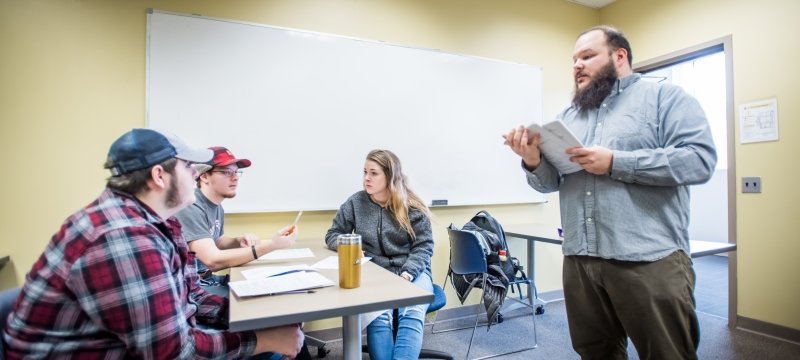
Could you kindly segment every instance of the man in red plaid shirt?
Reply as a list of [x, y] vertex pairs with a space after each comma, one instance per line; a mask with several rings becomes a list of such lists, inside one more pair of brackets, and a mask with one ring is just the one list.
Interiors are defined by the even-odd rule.
[[234, 332], [213, 329], [225, 326], [228, 303], [226, 299], [206, 292], [198, 287], [194, 258], [182, 236], [180, 224], [172, 215], [195, 201], [194, 188], [196, 174], [190, 165], [194, 162], [205, 162], [211, 159], [212, 151], [190, 149], [179, 140], [148, 129], [134, 129], [112, 143], [105, 166], [112, 172], [106, 188], [97, 199], [68, 218], [52, 239], [29, 273], [3, 334], [8, 358], [74, 358], [100, 359], [143, 358], [148, 359], [223, 358], [242, 358], [265, 352], [273, 352], [295, 357], [303, 342], [303, 334], [298, 324], [256, 331]]

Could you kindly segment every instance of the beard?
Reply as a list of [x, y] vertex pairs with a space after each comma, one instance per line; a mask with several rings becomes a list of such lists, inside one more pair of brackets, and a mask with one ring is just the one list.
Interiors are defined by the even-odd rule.
[[180, 192], [178, 189], [177, 178], [173, 174], [170, 181], [170, 188], [167, 190], [166, 195], [165, 205], [169, 208], [175, 208], [183, 204], [181, 200]]
[[583, 89], [578, 89], [576, 83], [575, 92], [572, 102], [573, 106], [582, 111], [584, 110], [597, 109], [609, 94], [618, 78], [618, 74], [614, 65], [613, 61], [609, 61], [607, 65], [603, 66], [598, 73], [591, 78], [591, 82]]
[[232, 192], [228, 192], [221, 194], [224, 199], [230, 199], [235, 197], [236, 196], [236, 192], [234, 191], [230, 191]]

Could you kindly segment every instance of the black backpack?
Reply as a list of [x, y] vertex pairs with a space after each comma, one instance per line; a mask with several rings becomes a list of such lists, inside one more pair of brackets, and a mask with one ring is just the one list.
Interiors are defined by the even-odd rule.
[[[488, 249], [485, 249], [487, 254], [487, 263], [490, 265], [499, 265], [509, 281], [515, 279], [517, 272], [524, 270], [517, 259], [511, 256], [506, 240], [503, 229], [499, 222], [495, 219], [486, 211], [482, 210], [477, 213], [473, 218], [461, 228], [465, 231], [470, 231], [475, 233], [486, 242]], [[505, 250], [507, 260], [501, 261], [499, 254], [499, 250]]]

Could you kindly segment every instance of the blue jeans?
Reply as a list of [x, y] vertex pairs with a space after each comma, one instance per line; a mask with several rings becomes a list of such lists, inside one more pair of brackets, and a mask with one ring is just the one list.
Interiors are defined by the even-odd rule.
[[[417, 359], [421, 350], [423, 338], [423, 329], [426, 312], [429, 304], [425, 303], [398, 309], [398, 326], [397, 337], [394, 336], [392, 326], [392, 310], [387, 310], [367, 326], [367, 342], [370, 358], [374, 360], [406, 359]], [[423, 272], [412, 283], [428, 291], [433, 292], [431, 276]]]

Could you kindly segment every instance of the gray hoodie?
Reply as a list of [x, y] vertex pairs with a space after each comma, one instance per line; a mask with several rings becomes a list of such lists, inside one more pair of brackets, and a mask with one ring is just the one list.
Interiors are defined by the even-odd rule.
[[354, 232], [362, 236], [362, 248], [367, 256], [378, 265], [399, 275], [405, 271], [415, 279], [423, 272], [431, 275], [431, 258], [434, 247], [430, 218], [422, 212], [412, 208], [409, 213], [409, 218], [416, 235], [416, 239], [402, 229], [389, 210], [383, 208], [372, 200], [365, 191], [360, 191], [351, 196], [338, 210], [331, 226], [326, 235], [325, 240], [328, 247], [333, 250], [337, 249], [336, 239], [339, 234], [352, 233]]

